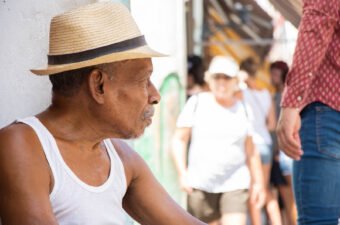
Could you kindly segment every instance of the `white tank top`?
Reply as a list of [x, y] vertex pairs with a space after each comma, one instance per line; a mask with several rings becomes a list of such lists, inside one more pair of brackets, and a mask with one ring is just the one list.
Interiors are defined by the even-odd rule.
[[18, 120], [18, 121], [28, 125], [33, 128], [40, 141], [46, 157], [53, 174], [54, 180], [54, 186], [50, 196], [50, 200], [54, 214], [58, 221], [59, 225], [121, 225], [125, 224], [127, 220], [127, 216], [122, 207], [122, 200], [127, 190], [126, 179], [123, 164], [114, 147], [109, 139], [104, 140], [105, 145], [111, 162], [109, 177], [105, 183], [100, 186], [90, 186], [79, 179], [67, 165], [63, 159], [53, 136], [41, 122], [35, 116]]

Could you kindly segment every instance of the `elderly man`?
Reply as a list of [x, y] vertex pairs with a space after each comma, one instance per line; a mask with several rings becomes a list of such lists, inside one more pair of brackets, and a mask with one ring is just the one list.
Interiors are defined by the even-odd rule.
[[52, 19], [50, 33], [50, 48], [47, 68], [31, 71], [39, 75], [50, 75], [53, 93], [52, 104], [44, 111], [36, 116], [18, 120], [0, 131], [0, 216], [2, 225], [18, 224], [23, 225], [75, 225], [123, 225], [125, 221], [125, 211], [142, 224], [153, 225], [204, 224], [188, 214], [173, 201], [155, 179], [143, 160], [120, 139], [135, 138], [142, 134], [146, 126], [150, 125], [153, 114], [153, 105], [158, 103], [160, 99], [159, 93], [150, 80], [152, 69], [151, 57], [162, 55], [149, 48], [134, 21], [126, 8], [118, 3], [95, 3], [62, 14]]

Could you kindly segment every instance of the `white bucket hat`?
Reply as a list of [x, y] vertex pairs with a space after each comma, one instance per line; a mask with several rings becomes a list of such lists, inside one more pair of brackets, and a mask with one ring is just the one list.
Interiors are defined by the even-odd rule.
[[215, 56], [211, 61], [209, 67], [209, 68], [205, 73], [205, 78], [206, 80], [211, 78], [213, 75], [218, 74], [224, 74], [225, 76], [232, 77], [237, 77], [239, 72], [239, 66], [236, 61], [231, 58], [232, 57], [224, 56]]
[[147, 44], [144, 37], [137, 26], [128, 9], [122, 3], [100, 2], [81, 7], [56, 16], [51, 20], [50, 29], [50, 35], [48, 59], [48, 67], [40, 69], [32, 69], [31, 72], [38, 75], [48, 75], [100, 64], [131, 59], [157, 57], [166, 56], [151, 49]]

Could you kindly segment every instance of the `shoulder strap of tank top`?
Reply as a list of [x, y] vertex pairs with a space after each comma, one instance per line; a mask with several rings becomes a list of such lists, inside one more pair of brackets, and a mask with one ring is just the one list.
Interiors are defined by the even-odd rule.
[[50, 194], [50, 199], [53, 199], [58, 188], [59, 183], [58, 172], [55, 158], [56, 158], [55, 152], [53, 152], [54, 150], [53, 144], [50, 139], [48, 131], [36, 117], [26, 117], [28, 118], [21, 119], [17, 119], [16, 122], [25, 124], [29, 126], [33, 129], [36, 134], [41, 145], [45, 156], [53, 175], [54, 181], [54, 185], [51, 193]]
[[105, 139], [104, 142], [105, 145], [112, 161], [111, 162], [111, 166], [115, 169], [110, 171], [114, 171], [115, 175], [114, 177], [119, 177], [119, 179], [121, 183], [121, 185], [120, 185], [122, 193], [125, 194], [125, 193], [127, 189], [127, 185], [125, 171], [123, 163], [115, 148], [110, 139]]
[[54, 169], [54, 165], [50, 164], [54, 161], [52, 159], [52, 154], [53, 154], [51, 145], [48, 134], [46, 131], [46, 128], [42, 126], [41, 122], [35, 117], [27, 117], [29, 118], [20, 119], [16, 120], [16, 122], [21, 123], [23, 123], [31, 127], [35, 132], [41, 144], [46, 157], [50, 165], [52, 170]]

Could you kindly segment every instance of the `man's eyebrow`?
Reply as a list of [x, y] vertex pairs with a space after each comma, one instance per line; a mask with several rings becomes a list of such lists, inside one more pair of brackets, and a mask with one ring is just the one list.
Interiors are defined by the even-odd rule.
[[137, 76], [135, 76], [135, 80], [138, 81], [143, 81], [147, 79], [149, 79], [149, 78], [151, 75], [153, 71], [151, 68], [151, 70], [147, 69], [146, 70], [142, 70], [136, 73]]
[[143, 70], [139, 72], [139, 74], [144, 75], [149, 75], [153, 73], [153, 69], [145, 69], [147, 70]]
[[153, 69], [148, 69], [144, 72], [151, 73], [153, 72]]

